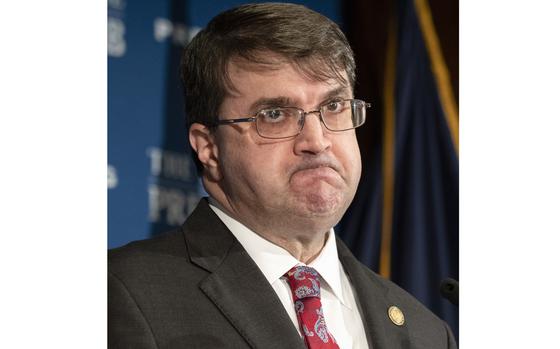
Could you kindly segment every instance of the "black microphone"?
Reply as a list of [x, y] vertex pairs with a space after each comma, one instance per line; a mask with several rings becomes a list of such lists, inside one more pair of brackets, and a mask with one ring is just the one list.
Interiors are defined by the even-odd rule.
[[441, 282], [440, 287], [440, 294], [445, 298], [455, 305], [458, 306], [459, 302], [459, 285], [457, 281], [451, 278], [446, 278]]

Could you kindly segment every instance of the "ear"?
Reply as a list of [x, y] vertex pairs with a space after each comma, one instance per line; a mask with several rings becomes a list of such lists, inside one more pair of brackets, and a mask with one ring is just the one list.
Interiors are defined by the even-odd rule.
[[215, 137], [207, 126], [197, 123], [193, 123], [189, 130], [189, 141], [192, 148], [197, 154], [199, 160], [202, 164], [204, 168], [204, 175], [208, 176], [208, 179], [215, 181], [219, 181], [222, 177], [219, 164], [218, 155], [218, 148], [215, 141]]

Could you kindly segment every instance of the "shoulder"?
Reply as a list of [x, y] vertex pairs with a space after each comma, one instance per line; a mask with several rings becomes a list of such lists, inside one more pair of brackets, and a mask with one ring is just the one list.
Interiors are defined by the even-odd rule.
[[110, 275], [129, 285], [149, 285], [150, 290], [155, 285], [159, 285], [172, 287], [178, 283], [185, 282], [192, 286], [194, 282], [208, 275], [209, 268], [205, 268], [207, 260], [220, 260], [214, 256], [226, 254], [233, 241], [233, 237], [209, 207], [207, 201], [202, 199], [182, 226], [152, 238], [133, 242], [121, 247], [109, 250], [108, 255], [108, 267]]
[[399, 309], [396, 311], [402, 313], [405, 322], [404, 326], [408, 329], [410, 340], [422, 347], [426, 347], [437, 348], [441, 347], [450, 348], [456, 348], [454, 337], [447, 323], [441, 319], [419, 301], [415, 297], [393, 282], [377, 274], [366, 266], [360, 263], [362, 270], [372, 284], [376, 285], [375, 289], [383, 290], [386, 302], [385, 306], [386, 318], [390, 320], [389, 310], [393, 305]]
[[[172, 309], [179, 293], [183, 294], [187, 300], [199, 295], [198, 283], [208, 276], [208, 272], [191, 262], [182, 229], [179, 228], [154, 238], [132, 242], [124, 246], [109, 251], [108, 262], [108, 272], [110, 297], [117, 297], [122, 294], [132, 299], [143, 310], [144, 314], [158, 314], [158, 309]], [[122, 300], [115, 300], [114, 304], [122, 304]], [[119, 288], [122, 291], [116, 292]]]
[[421, 318], [424, 321], [441, 323], [442, 321], [425, 306], [413, 296], [395, 283], [379, 275], [364, 265], [362, 265], [364, 273], [368, 274], [370, 279], [374, 282], [380, 284], [386, 291], [387, 298], [404, 310], [407, 309], [410, 316]]
[[108, 334], [110, 347], [142, 348], [171, 347], [170, 341], [175, 338], [192, 338], [194, 332], [202, 331], [201, 312], [213, 313], [215, 308], [199, 288], [199, 283], [208, 276], [208, 272], [191, 262], [182, 229], [180, 228], [150, 239], [132, 242], [124, 246], [108, 251]]
[[203, 274], [200, 269], [190, 263], [188, 252], [183, 232], [180, 227], [171, 231], [146, 240], [135, 241], [121, 247], [109, 250], [108, 255], [108, 272], [110, 277], [117, 279], [124, 284], [131, 286], [129, 287], [152, 284], [153, 285], [171, 283], [178, 281], [182, 276], [186, 278], [191, 278], [198, 273]]
[[375, 301], [379, 302], [382, 298], [388, 304], [395, 304], [404, 311], [406, 308], [411, 315], [419, 317], [428, 322], [443, 322], [440, 319], [410, 294], [392, 281], [380, 276], [365, 265], [358, 261], [345, 244], [341, 240], [337, 240], [339, 258], [350, 278], [353, 285], [357, 290], [358, 293], [364, 296], [362, 301]]
[[187, 252], [182, 230], [179, 228], [172, 231], [148, 239], [131, 242], [123, 246], [108, 250], [108, 256], [109, 268], [118, 270], [124, 268], [128, 268], [134, 265], [140, 265], [158, 260], [165, 260], [177, 258], [185, 258]]
[[[393, 338], [393, 341], [408, 340], [419, 348], [455, 348], [455, 342], [447, 324], [433, 313], [413, 296], [393, 282], [377, 274], [356, 259], [342, 241], [338, 240], [337, 245], [340, 259], [348, 275], [357, 295], [365, 315], [370, 320], [370, 325], [376, 328], [383, 328], [386, 336]], [[396, 325], [391, 319], [388, 311], [396, 306], [404, 318], [404, 325]]]

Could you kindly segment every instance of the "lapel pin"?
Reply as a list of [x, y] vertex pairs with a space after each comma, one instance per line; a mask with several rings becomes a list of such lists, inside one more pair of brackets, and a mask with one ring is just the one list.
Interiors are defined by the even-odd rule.
[[392, 305], [394, 306], [389, 307], [388, 311], [388, 315], [390, 319], [394, 324], [398, 326], [402, 326], [404, 324], [405, 320], [403, 312], [396, 306]]

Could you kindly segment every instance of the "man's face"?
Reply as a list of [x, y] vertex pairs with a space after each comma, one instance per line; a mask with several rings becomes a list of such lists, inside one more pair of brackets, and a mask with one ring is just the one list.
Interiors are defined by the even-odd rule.
[[[354, 130], [339, 132], [328, 131], [320, 121], [318, 113], [306, 115], [304, 128], [299, 135], [288, 139], [265, 139], [258, 135], [255, 123], [241, 123], [217, 127], [215, 138], [219, 168], [221, 175], [218, 185], [227, 200], [227, 204], [236, 218], [256, 231], [268, 228], [289, 232], [301, 229], [325, 231], [338, 222], [354, 197], [361, 172], [360, 154]], [[266, 107], [287, 106], [298, 107], [306, 111], [315, 110], [324, 103], [337, 98], [352, 98], [352, 91], [335, 80], [324, 82], [311, 80], [289, 64], [280, 64], [277, 69], [268, 70], [231, 63], [228, 68], [231, 79], [237, 91], [224, 99], [220, 112], [220, 119], [229, 119], [253, 116], [259, 110]]]

